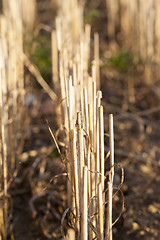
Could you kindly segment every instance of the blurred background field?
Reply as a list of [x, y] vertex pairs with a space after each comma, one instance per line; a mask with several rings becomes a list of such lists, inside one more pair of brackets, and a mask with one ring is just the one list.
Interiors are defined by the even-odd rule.
[[[134, 1], [121, 0], [119, 1], [91, 0], [84, 3], [84, 23], [89, 23], [92, 28], [91, 32], [90, 53], [92, 59], [94, 55], [94, 33], [99, 32], [101, 90], [103, 94], [102, 104], [104, 108], [104, 123], [105, 133], [109, 132], [108, 117], [111, 112], [114, 116], [115, 152], [115, 162], [121, 164], [125, 171], [125, 179], [122, 189], [125, 199], [125, 207], [122, 215], [118, 222], [113, 226], [113, 239], [141, 240], [139, 239], [152, 240], [159, 239], [160, 235], [159, 225], [160, 203], [160, 192], [159, 188], [160, 180], [159, 174], [160, 160], [160, 132], [159, 128], [160, 120], [160, 11], [160, 4], [158, 0]], [[14, 112], [14, 107], [9, 107], [9, 114], [14, 113], [13, 120], [8, 117], [1, 117], [1, 125], [6, 118], [10, 120], [10, 128], [7, 136], [13, 132], [17, 136], [15, 146], [13, 142], [13, 137], [9, 140], [4, 136], [2, 126], [1, 148], [5, 141], [8, 141], [9, 150], [8, 179], [9, 183], [8, 192], [4, 198], [9, 198], [9, 207], [8, 225], [8, 238], [17, 240], [26, 239], [63, 239], [61, 233], [61, 218], [67, 206], [67, 182], [65, 174], [52, 180], [53, 176], [65, 172], [65, 167], [49, 132], [46, 119], [55, 133], [59, 126], [59, 110], [61, 103], [53, 94], [48, 95], [42, 85], [42, 78], [54, 92], [58, 91], [52, 80], [52, 63], [51, 32], [56, 27], [55, 18], [60, 5], [56, 0], [39, 0], [35, 3], [32, 24], [24, 30], [23, 41], [23, 47], [26, 58], [24, 58], [24, 66], [17, 66], [22, 70], [21, 74], [25, 76], [25, 87], [20, 85], [16, 94], [11, 95], [13, 103], [16, 95], [21, 112]], [[120, 199], [118, 195], [113, 201], [113, 220], [117, 218], [120, 211]], [[105, 153], [109, 151], [109, 140], [105, 136]], [[115, 175], [115, 184], [120, 183], [120, 174], [118, 171]], [[60, 137], [59, 142], [63, 141], [63, 133], [55, 136]], [[87, 69], [91, 72], [92, 64], [91, 60]], [[24, 26], [28, 16], [27, 11], [24, 20]], [[1, 232], [3, 232], [3, 223], [1, 219]], [[1, 154], [5, 158], [5, 153], [2, 149]], [[1, 190], [5, 185], [2, 179]], [[15, 60], [21, 63], [20, 57]], [[64, 155], [64, 148], [60, 147]], [[2, 170], [5, 164], [1, 164]], [[11, 45], [11, 50], [15, 47]], [[1, 106], [1, 116], [3, 115]], [[13, 60], [15, 55], [13, 51]], [[22, 91], [26, 88], [26, 92]]]

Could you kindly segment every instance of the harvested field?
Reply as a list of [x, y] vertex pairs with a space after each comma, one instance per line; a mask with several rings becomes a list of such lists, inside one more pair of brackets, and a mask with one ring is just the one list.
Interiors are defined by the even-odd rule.
[[[28, 1], [28, 6], [15, 0], [13, 5], [9, 5], [9, 1], [0, 1], [3, 8], [3, 13], [0, 17], [0, 74], [0, 116], [1, 132], [0, 143], [1, 148], [0, 167], [0, 230], [1, 234], [0, 240], [32, 240], [61, 239], [136, 240], [156, 240], [160, 238], [159, 224], [160, 220], [160, 179], [159, 175], [160, 167], [160, 126], [160, 56], [159, 52], [160, 40], [160, 5], [158, 0], [146, 0], [146, 5], [140, 0], [130, 3], [126, 0], [114, 1], [105, 0], [101, 1], [86, 1], [82, 8], [81, 1], [72, 0], [61, 1], [61, 5], [54, 0], [48, 0]], [[30, 19], [25, 17], [30, 12]], [[10, 29], [7, 33], [6, 25]]]

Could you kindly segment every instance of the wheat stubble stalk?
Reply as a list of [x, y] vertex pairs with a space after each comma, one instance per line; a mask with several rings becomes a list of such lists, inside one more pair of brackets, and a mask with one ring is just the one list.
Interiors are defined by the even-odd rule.
[[81, 221], [81, 229], [80, 240], [88, 240], [88, 171], [87, 166], [83, 166], [83, 176], [82, 180], [83, 178], [82, 185], [82, 204]]
[[[7, 231], [10, 226], [9, 220], [10, 210], [9, 208], [8, 181], [13, 178], [19, 159], [19, 155], [23, 149], [25, 128], [27, 112], [25, 105], [25, 95], [26, 91], [25, 86], [23, 52], [23, 36], [29, 29], [33, 28], [35, 18], [36, 0], [29, 0], [25, 6], [25, 1], [13, 1], [3, 0], [3, 13], [0, 17], [0, 87], [0, 131], [1, 135], [0, 140], [1, 155], [0, 164], [0, 170], [1, 174], [0, 179], [0, 189], [1, 195], [0, 204], [0, 239], [7, 240]], [[30, 16], [27, 20], [28, 14], [25, 12], [30, 12]], [[30, 10], [33, 10], [32, 15]]]
[[109, 0], [106, 0], [107, 14], [108, 16], [107, 33], [110, 38], [115, 38], [117, 28], [123, 36], [124, 40], [124, 44], [127, 48], [131, 48], [131, 50], [140, 54], [141, 58], [145, 61], [156, 61], [159, 65], [160, 59], [159, 49], [160, 45], [160, 30], [159, 26], [160, 10], [160, 2], [157, 0], [145, 0], [147, 1], [140, 0], [134, 1], [122, 0], [118, 1], [118, 0], [113, 1]]
[[[104, 158], [105, 151], [104, 132], [104, 111], [101, 103], [102, 93], [100, 90], [99, 51], [99, 38], [98, 33], [94, 33], [94, 49], [93, 47], [94, 57], [92, 64], [91, 73], [89, 73], [88, 65], [90, 61], [91, 43], [90, 35], [91, 33], [91, 27], [87, 23], [83, 28], [83, 6], [76, 0], [62, 1], [62, 6], [56, 19], [56, 27], [52, 34], [52, 66], [53, 80], [55, 87], [60, 87], [61, 107], [61, 121], [68, 135], [65, 140], [66, 146], [66, 158], [69, 177], [68, 186], [68, 202], [69, 206], [75, 215], [75, 227], [76, 225], [75, 239], [81, 240], [86, 239], [97, 238], [101, 240], [106, 239], [109, 235], [111, 240], [112, 236], [112, 200], [111, 191], [108, 197], [107, 225], [105, 227], [105, 183], [106, 179], [105, 174], [107, 163]], [[109, 182], [112, 190], [112, 183], [114, 176], [114, 156], [113, 115], [110, 115], [109, 131], [110, 139], [110, 162], [109, 166], [112, 173]]]
[[108, 193], [107, 200], [108, 198], [107, 214], [107, 221], [106, 230], [106, 234], [105, 239], [107, 240], [111, 240], [113, 239], [112, 232], [112, 198], [113, 192], [112, 194], [113, 190], [112, 188], [113, 186], [111, 178], [110, 181], [108, 183]]
[[[52, 78], [56, 92], [60, 93], [61, 111], [61, 122], [66, 132], [65, 143], [66, 158], [68, 175], [68, 206], [75, 216], [75, 224], [77, 231], [73, 234], [73, 238], [78, 238], [78, 240], [87, 239], [98, 237], [98, 239], [103, 240], [105, 236], [104, 206], [105, 198], [105, 178], [104, 143], [104, 126], [103, 107], [101, 104], [102, 93], [100, 89], [99, 52], [99, 37], [97, 33], [94, 34], [94, 58], [92, 62], [92, 72], [90, 75], [88, 67], [90, 61], [91, 31], [91, 27], [87, 24], [83, 27], [83, 7], [75, 0], [62, 1], [62, 6], [56, 19], [56, 29], [52, 31]], [[7, 170], [8, 144], [12, 153], [12, 159], [11, 163], [14, 168], [16, 156], [14, 158], [15, 149], [18, 144], [22, 128], [21, 124], [24, 110], [23, 99], [25, 95], [23, 66], [24, 62], [30, 72], [35, 76], [44, 89], [50, 96], [53, 101], [57, 101], [57, 97], [42, 77], [38, 69], [29, 60], [23, 53], [22, 42], [23, 44], [23, 29], [22, 20], [18, 11], [19, 7], [15, 6], [16, 12], [13, 12], [12, 5], [7, 1], [5, 7], [7, 14], [11, 14], [12, 18], [17, 16], [13, 28], [13, 33], [10, 31], [10, 45], [4, 44], [9, 52], [14, 45], [16, 50], [11, 52], [9, 62], [9, 69], [14, 70], [8, 74], [12, 77], [6, 81], [5, 68], [1, 65], [1, 83], [3, 82], [1, 89], [1, 131], [2, 135], [1, 139], [1, 143], [3, 151], [3, 157], [0, 162], [4, 180], [0, 190], [4, 191], [4, 196], [7, 196], [7, 180], [8, 174]], [[108, 197], [108, 216], [107, 233], [112, 237], [111, 229], [112, 199], [111, 194]], [[113, 170], [114, 145], [112, 141], [113, 137], [113, 119], [110, 124], [110, 151], [111, 159], [110, 166]], [[9, 114], [18, 115], [15, 124], [10, 125], [10, 131], [8, 128]], [[14, 139], [9, 136], [15, 131], [13, 125], [19, 134], [15, 144], [9, 144], [10, 139]], [[1, 220], [1, 232], [3, 232], [7, 219], [6, 211], [0, 211], [1, 217], [3, 214], [4, 224]], [[3, 36], [6, 35], [7, 20], [2, 19], [3, 25]], [[10, 104], [8, 97], [13, 97], [13, 101], [14, 109]], [[69, 231], [68, 236], [72, 235], [73, 231]], [[6, 94], [9, 88], [10, 93]], [[114, 175], [112, 170], [112, 179]]]

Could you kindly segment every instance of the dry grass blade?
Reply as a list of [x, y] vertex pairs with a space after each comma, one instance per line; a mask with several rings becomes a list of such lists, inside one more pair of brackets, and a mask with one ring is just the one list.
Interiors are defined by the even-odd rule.
[[33, 65], [24, 53], [23, 55], [24, 63], [33, 76], [35, 76], [35, 77], [38, 82], [42, 87], [45, 91], [47, 94], [48, 92], [48, 94], [53, 101], [57, 101], [57, 96], [54, 92], [49, 86], [43, 78], [38, 69], [34, 64]]
[[54, 135], [52, 130], [51, 129], [47, 120], [46, 121], [48, 128], [49, 131], [52, 137], [57, 149], [62, 161], [63, 163], [64, 161], [64, 159], [62, 155], [59, 147], [56, 139]]
[[[116, 219], [112, 224], [112, 227], [115, 225], [120, 218], [124, 210], [124, 197], [123, 193], [121, 189], [117, 190], [120, 192], [122, 200], [121, 201], [122, 203], [121, 210], [118, 217]], [[114, 189], [115, 189], [115, 188], [114, 187]], [[113, 195], [113, 197], [114, 197], [114, 196]]]
[[64, 231], [64, 222], [67, 215], [70, 210], [70, 208], [67, 208], [64, 212], [62, 217], [61, 220], [61, 234], [64, 239], [66, 239]]

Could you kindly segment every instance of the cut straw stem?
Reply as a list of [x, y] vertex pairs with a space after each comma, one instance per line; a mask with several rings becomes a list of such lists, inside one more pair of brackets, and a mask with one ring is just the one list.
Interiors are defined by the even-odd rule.
[[98, 185], [100, 181], [100, 173], [99, 175], [100, 171], [100, 150], [99, 152], [100, 148], [100, 128], [99, 124], [100, 126], [100, 121], [99, 116], [100, 118], [99, 109], [99, 108], [101, 104], [102, 93], [103, 92], [99, 91], [97, 93], [97, 101], [96, 116], [96, 131], [97, 129], [96, 136], [96, 142], [97, 146], [95, 147], [97, 147], [96, 152], [96, 171], [98, 172], [96, 180], [96, 182], [97, 180], [96, 185]]
[[85, 129], [87, 133], [88, 135], [89, 133], [89, 124], [88, 109], [88, 100], [87, 93], [87, 89], [85, 86], [84, 91], [84, 106], [85, 120]]
[[73, 168], [74, 180], [74, 184], [75, 198], [76, 214], [78, 220], [80, 216], [79, 198], [79, 191], [78, 176], [78, 168], [77, 157], [76, 142], [76, 133], [75, 129], [73, 130], [72, 131], [72, 143], [73, 159]]
[[109, 117], [109, 135], [110, 151], [110, 168], [112, 168], [112, 175], [111, 173], [112, 177], [111, 175], [112, 182], [113, 184], [114, 176], [114, 166], [113, 168], [114, 164], [114, 135], [113, 120], [113, 114], [110, 114]]
[[51, 36], [52, 52], [52, 79], [54, 86], [55, 91], [58, 96], [59, 94], [59, 88], [58, 73], [58, 53], [57, 42], [56, 31], [54, 31], [56, 30], [52, 31]]
[[97, 90], [100, 90], [100, 77], [99, 62], [99, 35], [98, 33], [94, 33], [94, 56], [96, 71], [96, 76]]
[[103, 196], [102, 189], [102, 185], [103, 184], [99, 183], [98, 188], [98, 236], [99, 234], [98, 239], [100, 240], [104, 240], [104, 226], [103, 211]]
[[104, 124], [103, 111], [103, 107], [102, 104], [99, 108], [99, 120], [100, 136], [100, 165], [101, 173], [101, 177], [102, 193], [104, 190], [104, 175], [105, 171], [104, 166], [105, 168], [104, 153]]
[[108, 240], [112, 240], [112, 190], [113, 192], [112, 187], [112, 183], [110, 180], [108, 183], [108, 199], [107, 214], [107, 222], [106, 231], [106, 235], [105, 239]]
[[[92, 151], [90, 155], [90, 168], [91, 172], [89, 172], [90, 176], [90, 197], [92, 197], [96, 196], [96, 172], [95, 174], [96, 169], [95, 154], [93, 152], [93, 123], [92, 112], [92, 108], [91, 104], [88, 104], [89, 118], [89, 130], [90, 144]], [[96, 211], [96, 203], [94, 200], [93, 203], [91, 205], [90, 215], [93, 215]], [[96, 225], [96, 221], [94, 217], [92, 224], [93, 223], [94, 227]], [[95, 236], [95, 235], [92, 231], [92, 238], [96, 237]]]
[[92, 86], [93, 91], [93, 96], [92, 94], [93, 100], [92, 100], [93, 102], [92, 106], [93, 108], [93, 112], [92, 110], [93, 114], [93, 150], [96, 155], [96, 149], [97, 151], [96, 146], [96, 78], [94, 77], [95, 73], [94, 75], [95, 71], [95, 67], [93, 64], [92, 69], [93, 83], [92, 81], [93, 87]]
[[79, 239], [84, 240], [88, 240], [88, 180], [87, 182], [88, 178], [88, 171], [87, 166], [83, 166], [83, 173], [82, 190], [82, 206], [81, 223], [81, 238]]
[[80, 208], [80, 212], [81, 214], [82, 207], [82, 203], [81, 199], [82, 195], [82, 182], [83, 174], [84, 158], [84, 151], [83, 134], [83, 129], [81, 127], [81, 117], [79, 111], [77, 114], [77, 142], [78, 148], [77, 146], [78, 150], [78, 176], [79, 188], [79, 192], [80, 196], [79, 199], [80, 203], [79, 204]]

